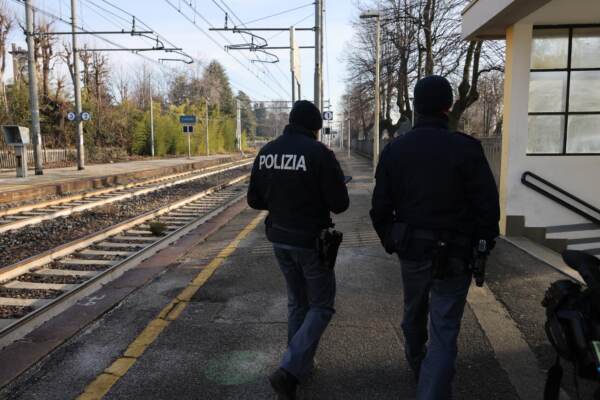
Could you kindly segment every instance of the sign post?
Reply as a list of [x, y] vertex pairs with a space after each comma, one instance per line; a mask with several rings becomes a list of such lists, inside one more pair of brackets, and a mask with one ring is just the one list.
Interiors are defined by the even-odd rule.
[[183, 133], [187, 135], [188, 149], [188, 158], [191, 159], [191, 135], [193, 134], [194, 126], [197, 122], [196, 115], [180, 115], [180, 122], [182, 125], [182, 129]]

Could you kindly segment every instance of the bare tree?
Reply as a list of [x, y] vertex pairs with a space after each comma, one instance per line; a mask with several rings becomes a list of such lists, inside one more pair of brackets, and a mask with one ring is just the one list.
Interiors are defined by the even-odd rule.
[[[381, 107], [382, 113], [379, 117], [381, 129], [393, 132], [408, 124], [412, 117], [412, 88], [417, 80], [426, 75], [438, 74], [447, 78], [457, 86], [456, 99], [449, 116], [451, 127], [456, 128], [466, 110], [479, 99], [478, 82], [482, 75], [494, 71], [502, 71], [501, 46], [494, 42], [466, 42], [462, 40], [460, 29], [461, 12], [466, 4], [467, 0], [383, 0], [382, 35], [381, 78]], [[355, 23], [355, 39], [345, 58], [348, 66], [349, 82], [348, 93], [361, 92], [372, 104], [374, 75], [374, 33], [373, 24]], [[374, 0], [367, 0], [358, 4], [361, 10], [375, 6]], [[371, 113], [375, 107], [367, 105]]]
[[5, 77], [7, 50], [7, 39], [13, 27], [14, 21], [14, 16], [7, 6], [6, 1], [1, 1], [0, 4], [0, 100], [6, 113], [8, 113], [8, 103], [6, 93]]

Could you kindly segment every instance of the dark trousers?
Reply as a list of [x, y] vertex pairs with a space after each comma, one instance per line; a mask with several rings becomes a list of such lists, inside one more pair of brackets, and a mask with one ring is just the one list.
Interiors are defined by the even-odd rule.
[[[452, 382], [455, 372], [455, 365], [457, 354], [457, 340], [471, 279], [471, 274], [464, 274], [442, 280], [432, 280], [431, 261], [417, 261], [401, 260], [404, 291], [404, 314], [402, 326], [406, 344], [406, 356], [409, 364], [419, 377], [417, 395], [417, 400], [448, 400], [452, 398]], [[428, 332], [431, 337], [427, 346]], [[429, 333], [427, 326], [429, 315]]]
[[288, 303], [288, 348], [284, 355], [280, 366], [301, 381], [309, 374], [312, 367], [314, 357], [321, 337], [335, 312], [334, 307], [336, 284], [334, 271], [323, 266], [316, 250], [304, 249], [288, 249], [274, 246], [274, 252], [287, 283]]

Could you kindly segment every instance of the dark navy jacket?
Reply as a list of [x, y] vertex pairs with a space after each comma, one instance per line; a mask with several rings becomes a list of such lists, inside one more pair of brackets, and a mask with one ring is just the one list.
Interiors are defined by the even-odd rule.
[[320, 142], [315, 139], [313, 133], [299, 126], [288, 125], [281, 136], [264, 146], [254, 161], [247, 197], [248, 204], [254, 209], [269, 210], [268, 224], [273, 224], [294, 230], [317, 232], [331, 225], [330, 212], [341, 213], [349, 207], [349, 200], [342, 170], [333, 152]]
[[389, 143], [382, 152], [376, 172], [376, 182], [372, 202], [371, 219], [380, 238], [384, 241], [394, 221], [404, 222], [415, 228], [438, 231], [455, 232], [475, 240], [481, 239], [492, 240], [499, 235], [499, 198], [494, 178], [486, 159], [480, 142], [469, 135], [449, 131], [447, 122], [445, 118], [422, 117], [411, 131]]

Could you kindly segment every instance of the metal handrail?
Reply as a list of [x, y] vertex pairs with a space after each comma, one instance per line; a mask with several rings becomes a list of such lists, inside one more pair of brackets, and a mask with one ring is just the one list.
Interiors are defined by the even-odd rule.
[[600, 215], [600, 209], [599, 209], [583, 200], [535, 174], [529, 171], [527, 171], [522, 174], [521, 183], [527, 187], [537, 192], [563, 206], [568, 209], [585, 218], [595, 224], [600, 225], [600, 219], [583, 210], [579, 207], [570, 203], [537, 185], [527, 180], [528, 176], [542, 183], [548, 187], [579, 204], [599, 215]]

